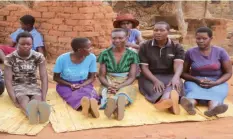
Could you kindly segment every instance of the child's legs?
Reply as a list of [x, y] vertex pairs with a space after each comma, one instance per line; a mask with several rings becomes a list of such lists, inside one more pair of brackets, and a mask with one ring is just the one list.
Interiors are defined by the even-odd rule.
[[36, 100], [40, 102], [41, 100], [42, 102], [42, 97], [39, 95], [33, 95], [30, 100]]
[[26, 107], [27, 109], [27, 104], [28, 104], [30, 100], [29, 96], [23, 95], [22, 96], [18, 96], [17, 99], [18, 102], [21, 108], [25, 114], [27, 114]]

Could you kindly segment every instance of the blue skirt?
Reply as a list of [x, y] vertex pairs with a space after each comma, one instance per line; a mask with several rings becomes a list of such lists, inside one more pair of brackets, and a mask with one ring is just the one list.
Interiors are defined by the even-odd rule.
[[[224, 99], [227, 97], [228, 91], [228, 84], [226, 83], [221, 84], [208, 89], [204, 88], [195, 83], [190, 81], [186, 81], [184, 84], [185, 92], [187, 98], [197, 99], [204, 100], [210, 100], [217, 101], [221, 103], [223, 103]], [[207, 79], [214, 80], [216, 79], [207, 78]]]

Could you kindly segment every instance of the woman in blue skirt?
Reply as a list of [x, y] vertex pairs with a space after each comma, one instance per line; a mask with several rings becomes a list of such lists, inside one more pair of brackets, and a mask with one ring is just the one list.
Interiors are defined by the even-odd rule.
[[197, 46], [190, 49], [186, 52], [183, 73], [182, 78], [186, 81], [184, 85], [186, 94], [185, 97], [181, 98], [181, 104], [188, 113], [192, 115], [197, 114], [194, 108], [198, 103], [203, 101], [208, 103], [208, 110], [203, 113], [209, 117], [226, 112], [229, 107], [223, 103], [228, 93], [228, 84], [225, 82], [230, 79], [232, 75], [232, 68], [231, 64], [230, 59], [226, 51], [222, 48], [217, 46], [211, 45], [211, 42], [213, 34], [211, 30], [207, 27], [202, 27], [196, 30], [196, 40]]

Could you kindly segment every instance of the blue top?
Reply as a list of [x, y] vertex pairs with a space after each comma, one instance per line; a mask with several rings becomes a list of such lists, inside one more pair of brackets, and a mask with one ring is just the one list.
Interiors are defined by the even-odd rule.
[[[32, 49], [35, 50], [39, 47], [40, 47], [44, 46], [43, 41], [43, 39], [40, 33], [34, 28], [32, 28], [34, 29], [29, 32], [32, 36], [33, 38], [33, 44]], [[10, 35], [10, 36], [14, 43], [15, 41], [16, 43], [16, 39], [18, 35], [19, 34], [23, 32], [24, 32], [24, 30], [20, 28], [18, 29]]]
[[74, 81], [79, 81], [87, 79], [88, 77], [89, 72], [97, 72], [96, 56], [94, 54], [90, 53], [81, 63], [77, 64], [73, 63], [70, 56], [71, 52], [69, 52], [61, 55], [57, 58], [56, 63], [54, 67], [54, 73], [61, 73], [61, 78], [67, 81], [73, 82]]
[[135, 44], [137, 43], [137, 39], [141, 34], [141, 32], [139, 30], [135, 29], [131, 29], [130, 31], [130, 35], [128, 39], [128, 42]]

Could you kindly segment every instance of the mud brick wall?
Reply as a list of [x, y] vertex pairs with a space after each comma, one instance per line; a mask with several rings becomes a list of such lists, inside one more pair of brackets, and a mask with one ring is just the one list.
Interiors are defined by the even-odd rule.
[[33, 6], [29, 8], [29, 7], [22, 5], [11, 4], [4, 7], [0, 10], [0, 43], [7, 43], [10, 34], [20, 27], [19, 18], [26, 14], [30, 14], [36, 18], [36, 22], [35, 26], [38, 30], [43, 36], [46, 49], [47, 53], [47, 57], [48, 61], [54, 63], [55, 59], [61, 54], [67, 52], [71, 50], [70, 44], [73, 37], [87, 37], [92, 41], [94, 49], [93, 52], [98, 55], [101, 50], [109, 46], [110, 42], [110, 36], [112, 28], [113, 28], [112, 23], [113, 20], [116, 15], [113, 11], [111, 7], [106, 5], [99, 1], [93, 2], [84, 2], [80, 1], [74, 2], [70, 1], [66, 2], [55, 2], [49, 1], [51, 2], [34, 2]]

